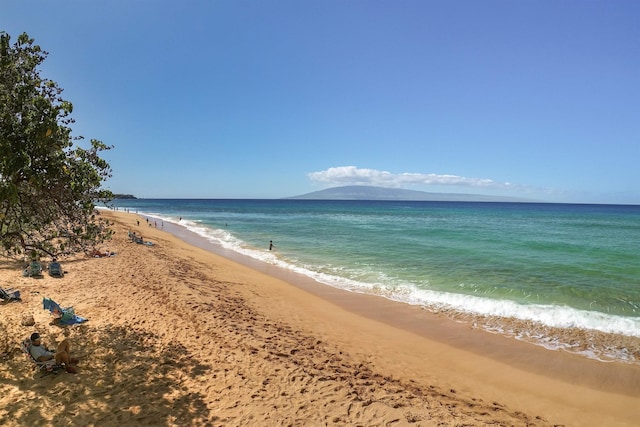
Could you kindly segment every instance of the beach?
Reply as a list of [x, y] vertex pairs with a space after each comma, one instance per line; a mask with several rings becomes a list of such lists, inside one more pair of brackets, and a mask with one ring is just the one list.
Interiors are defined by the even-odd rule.
[[[76, 426], [156, 425], [179, 426], [403, 426], [501, 425], [631, 426], [640, 425], [640, 365], [602, 362], [559, 351], [552, 351], [451, 320], [448, 316], [369, 295], [357, 294], [314, 283], [310, 279], [268, 265], [220, 256], [176, 229], [175, 234], [149, 225], [138, 215], [119, 212], [100, 211], [114, 221], [115, 237], [101, 249], [116, 252], [114, 256], [95, 258], [84, 256], [62, 260], [65, 277], [26, 278], [21, 275], [22, 263], [0, 260], [0, 287], [20, 289], [23, 302], [0, 304], [0, 361], [0, 424], [10, 426], [37, 425]], [[20, 349], [20, 342], [36, 330], [50, 348], [65, 337], [72, 343], [72, 354], [80, 359], [77, 374], [61, 373], [40, 378]], [[85, 323], [61, 327], [41, 305], [46, 296], [89, 320]], [[135, 231], [154, 245], [141, 245], [131, 242], [126, 232]], [[21, 325], [24, 316], [33, 315], [34, 326]]]

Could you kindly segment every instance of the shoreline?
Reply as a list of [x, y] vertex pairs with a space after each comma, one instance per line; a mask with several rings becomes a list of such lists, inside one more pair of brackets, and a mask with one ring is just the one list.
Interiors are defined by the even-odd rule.
[[[63, 279], [19, 277], [19, 264], [7, 261], [0, 263], [0, 280], [22, 291], [23, 303], [1, 304], [0, 328], [10, 340], [0, 347], [0, 423], [11, 426], [42, 424], [115, 426], [130, 423], [161, 425], [419, 425], [522, 425], [631, 426], [640, 424], [640, 369], [632, 365], [598, 362], [562, 352], [554, 352], [455, 322], [442, 315], [380, 298], [317, 285], [309, 279], [265, 265], [255, 267], [211, 251], [168, 229], [136, 228], [137, 213], [102, 211], [115, 222], [116, 236], [103, 248], [117, 251], [115, 257], [61, 260], [67, 273]], [[47, 343], [69, 337], [81, 358], [80, 373], [41, 379], [34, 375], [20, 352], [17, 342], [35, 328]], [[63, 306], [74, 305], [76, 313], [89, 319], [87, 323], [60, 328], [41, 307], [42, 296], [50, 296]], [[127, 229], [143, 231], [143, 236], [156, 244], [149, 247], [128, 242]], [[36, 326], [21, 326], [20, 319], [32, 313]]]
[[[178, 224], [165, 223], [165, 230], [191, 245], [196, 246], [237, 263], [283, 281], [290, 285], [323, 299], [349, 312], [420, 336], [464, 352], [469, 352], [479, 357], [486, 357], [500, 364], [571, 384], [579, 384], [596, 390], [616, 393], [640, 399], [640, 365], [598, 360], [563, 350], [555, 350], [544, 348], [537, 344], [496, 333], [489, 332], [466, 321], [458, 320], [446, 313], [435, 313], [420, 307], [369, 294], [352, 292], [321, 283], [305, 275], [278, 267], [224, 248]], [[637, 344], [639, 340], [633, 337], [625, 337]], [[132, 214], [145, 218], [144, 214]]]
[[[566, 329], [544, 325], [533, 321], [508, 318], [496, 318], [489, 316], [464, 312], [444, 308], [434, 309], [391, 300], [384, 297], [362, 292], [354, 292], [325, 284], [303, 274], [277, 266], [225, 248], [210, 241], [205, 237], [179, 224], [167, 222], [165, 230], [189, 244], [203, 249], [287, 282], [322, 298], [339, 303], [347, 295], [351, 294], [371, 298], [374, 303], [385, 304], [381, 300], [401, 306], [406, 306], [409, 311], [417, 309], [434, 313], [452, 323], [459, 322], [465, 323], [468, 327], [519, 342], [524, 342], [547, 351], [562, 352], [603, 363], [620, 363], [634, 365], [640, 367], [640, 337], [575, 328]], [[562, 346], [555, 348], [535, 337], [563, 337], [563, 342], [572, 344], [572, 349]], [[392, 319], [387, 319], [386, 323], [420, 332], [420, 325], [403, 325]], [[376, 320], [382, 320], [371, 311], [368, 316]], [[154, 220], [154, 217], [136, 213], [139, 217]], [[628, 360], [616, 360], [616, 356], [625, 355]], [[414, 316], [407, 312], [404, 316]], [[562, 375], [563, 371], [554, 374]], [[342, 307], [348, 309], [348, 304]]]

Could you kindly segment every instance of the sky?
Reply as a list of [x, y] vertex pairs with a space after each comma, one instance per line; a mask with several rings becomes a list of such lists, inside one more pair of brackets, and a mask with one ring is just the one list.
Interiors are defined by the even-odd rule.
[[98, 140], [115, 147], [102, 155], [114, 170], [106, 188], [144, 198], [283, 198], [341, 185], [375, 185], [423, 191], [511, 196], [550, 202], [640, 204], [640, 2], [633, 0], [500, 0], [471, 1], [389, 0], [113, 0], [93, 1], [0, 0], [0, 28], [15, 40], [24, 31], [50, 54], [41, 67], [41, 75], [57, 82], [74, 108], [74, 135]]

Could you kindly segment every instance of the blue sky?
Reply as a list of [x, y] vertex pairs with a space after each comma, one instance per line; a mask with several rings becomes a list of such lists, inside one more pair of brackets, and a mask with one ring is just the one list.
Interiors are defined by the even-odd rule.
[[640, 1], [495, 1], [263, 0], [179, 1], [149, 0], [60, 1], [2, 0], [0, 27], [14, 38], [26, 31], [49, 55], [41, 74], [57, 82], [74, 106], [74, 134], [116, 146], [104, 155], [115, 172], [107, 186], [114, 192], [146, 197], [273, 198], [292, 196], [338, 185], [363, 184], [436, 192], [508, 195], [547, 201], [640, 204]]

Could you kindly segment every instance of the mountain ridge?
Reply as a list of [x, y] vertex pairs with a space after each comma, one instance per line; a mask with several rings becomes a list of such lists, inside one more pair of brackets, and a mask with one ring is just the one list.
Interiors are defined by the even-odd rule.
[[439, 193], [393, 188], [374, 186], [353, 185], [349, 186], [339, 186], [295, 196], [284, 198], [287, 199], [310, 200], [385, 200], [408, 201], [459, 201], [482, 202], [533, 202], [522, 198], [502, 196], [485, 195], [461, 193]]

